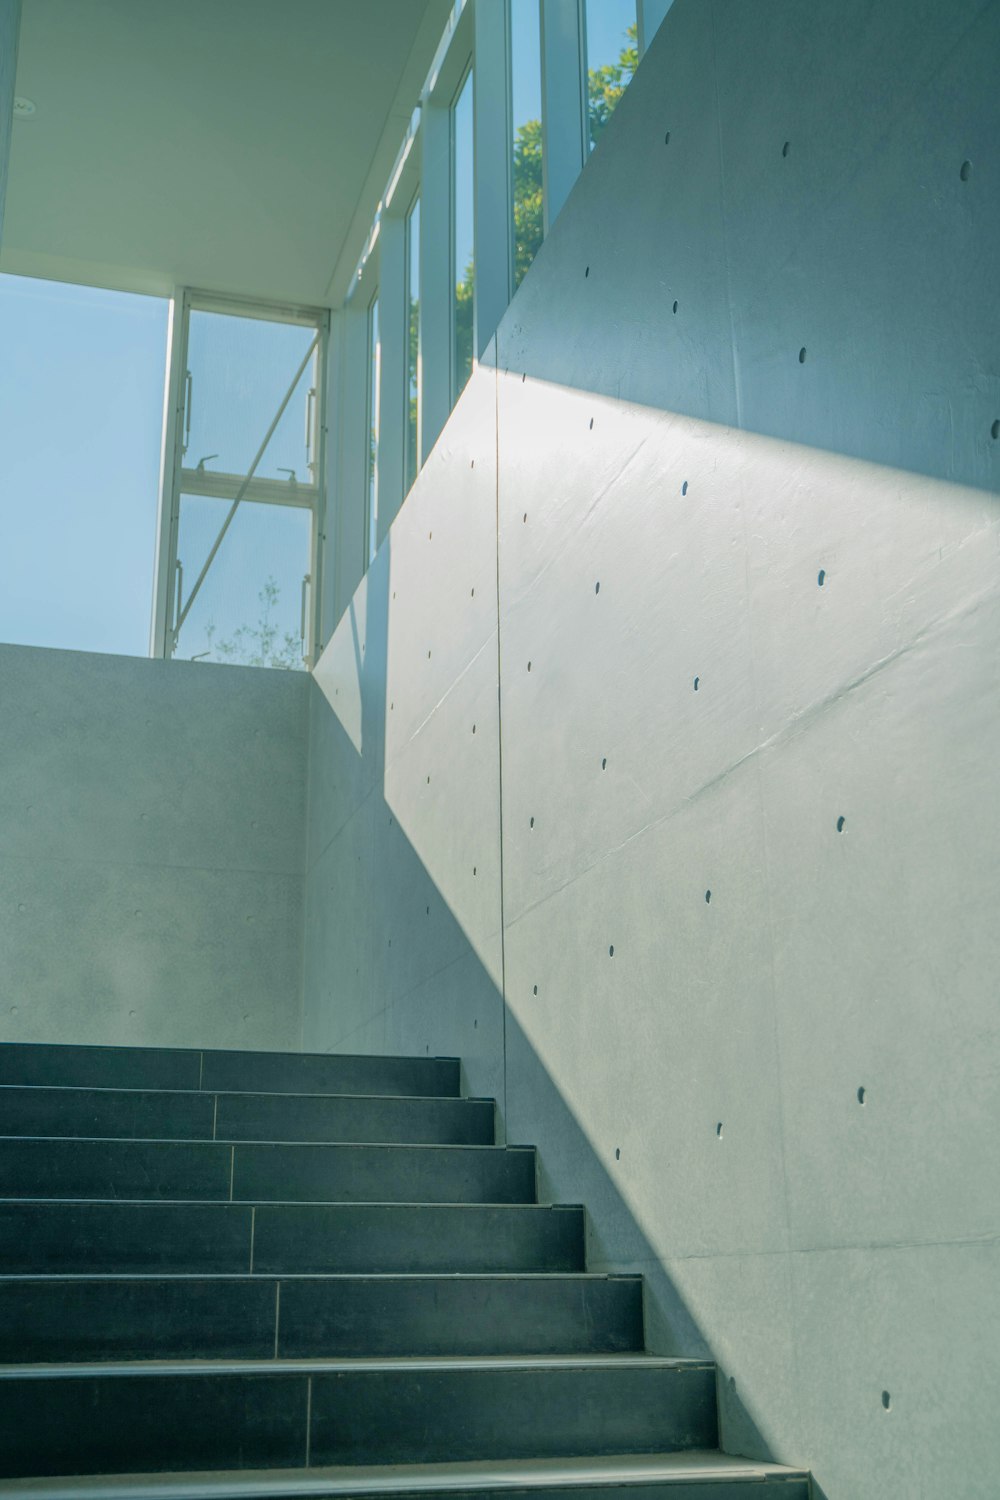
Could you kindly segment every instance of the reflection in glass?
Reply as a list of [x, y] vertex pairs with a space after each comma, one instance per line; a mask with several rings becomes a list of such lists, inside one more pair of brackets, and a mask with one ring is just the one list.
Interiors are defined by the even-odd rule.
[[406, 220], [407, 297], [407, 418], [406, 441], [406, 491], [413, 485], [419, 466], [419, 391], [420, 345], [419, 310], [420, 286], [420, 259], [419, 244], [420, 202], [418, 197], [413, 203]]
[[365, 567], [374, 558], [377, 548], [378, 498], [378, 457], [380, 398], [380, 361], [379, 306], [377, 293], [369, 308], [369, 335], [368, 368], [369, 373], [367, 426], [368, 430], [367, 471], [367, 518]]
[[513, 144], [512, 167], [514, 258], [514, 289], [518, 287], [543, 240], [541, 88], [540, 16], [538, 0], [511, 0], [511, 65]]
[[586, 51], [589, 145], [593, 149], [638, 66], [636, 7], [635, 0], [586, 0]]
[[470, 69], [452, 108], [452, 132], [453, 260], [455, 295], [453, 308], [454, 358], [453, 399], [457, 399], [471, 375], [473, 359], [474, 251], [474, 158], [473, 133], [473, 75]]
[[[244, 501], [240, 504], [225, 539], [180, 630], [175, 655], [179, 658], [288, 669], [303, 669], [302, 617], [304, 580], [309, 571], [312, 534], [312, 512], [302, 507]], [[178, 539], [178, 557], [188, 589], [202, 568], [231, 504], [228, 500], [186, 494], [181, 496]]]

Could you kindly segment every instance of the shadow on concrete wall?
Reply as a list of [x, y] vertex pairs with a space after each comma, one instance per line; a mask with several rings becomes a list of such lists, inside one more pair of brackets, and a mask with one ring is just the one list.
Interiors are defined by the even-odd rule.
[[[628, 1202], [601, 1162], [584, 1126], [564, 1097], [465, 934], [449, 903], [402, 828], [392, 846], [395, 866], [390, 875], [374, 864], [377, 845], [371, 847], [367, 871], [364, 852], [357, 856], [359, 887], [380, 883], [379, 905], [389, 892], [405, 893], [406, 911], [389, 912], [375, 942], [412, 927], [412, 913], [420, 914], [437, 947], [448, 954], [444, 970], [461, 969], [463, 990], [458, 1027], [470, 1041], [466, 1048], [455, 1044], [455, 1011], [436, 1005], [434, 962], [425, 954], [410, 991], [385, 1004], [372, 983], [366, 993], [350, 993], [350, 974], [342, 971], [342, 993], [329, 995], [324, 1015], [312, 1015], [313, 1036], [306, 1042], [334, 1052], [374, 1051], [386, 1027], [378, 1022], [391, 1008], [405, 1013], [393, 1032], [405, 1040], [385, 1051], [437, 1055], [462, 1055], [465, 1092], [482, 1092], [482, 1079], [495, 1076], [499, 1138], [520, 1145], [517, 1124], [505, 1107], [508, 1056], [517, 1058], [520, 1092], [528, 1091], [559, 1138], [561, 1154], [574, 1160], [580, 1191], [562, 1179], [559, 1199], [554, 1199], [544, 1140], [527, 1142], [537, 1147], [540, 1201], [578, 1202], [600, 1182], [601, 1222], [587, 1215], [588, 1268], [644, 1276], [647, 1345], [652, 1353], [715, 1359], [710, 1339], [645, 1234]], [[326, 754], [336, 760], [336, 775], [326, 782], [328, 794], [362, 781], [373, 786], [373, 818], [399, 827], [395, 812], [385, 797], [384, 739], [376, 689], [386, 682], [388, 587], [368, 587], [363, 632], [354, 613], [345, 618], [353, 641], [355, 670], [368, 689], [360, 691], [360, 721], [348, 732], [314, 685], [311, 713], [329, 715]], [[752, 1401], [722, 1364], [718, 1367], [720, 1445], [727, 1452], [765, 1461], [804, 1464], [804, 1455], [772, 1451], [765, 1418], [752, 1410]], [[381, 580], [387, 579], [391, 536], [380, 551]], [[339, 913], [328, 905], [323, 920], [337, 926]], [[340, 936], [348, 949], [358, 936], [345, 929]], [[331, 841], [343, 833], [350, 817], [341, 822]]]

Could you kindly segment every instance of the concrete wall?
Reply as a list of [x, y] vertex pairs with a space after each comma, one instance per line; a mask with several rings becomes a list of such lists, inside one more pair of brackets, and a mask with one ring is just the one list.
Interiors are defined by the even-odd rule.
[[21, 0], [0, 0], [0, 243], [2, 243], [4, 212], [11, 140], [12, 117], [21, 9]]
[[301, 674], [0, 645], [0, 1040], [295, 1049], [301, 1045], [301, 957], [306, 734], [308, 680]]
[[983, 1499], [996, 1493], [1000, 1187], [994, 1143], [998, 1113], [1000, 562], [1000, 156], [1000, 5], [994, 0], [758, 0], [676, 0], [615, 117], [499, 329], [494, 368], [480, 367], [320, 663], [312, 706], [305, 1034], [325, 1048], [462, 1053], [471, 1087], [500, 1097], [509, 1139], [538, 1142], [547, 1192], [590, 1208], [591, 1264], [645, 1272], [652, 1344], [720, 1360], [727, 1446], [810, 1465], [827, 1500]]

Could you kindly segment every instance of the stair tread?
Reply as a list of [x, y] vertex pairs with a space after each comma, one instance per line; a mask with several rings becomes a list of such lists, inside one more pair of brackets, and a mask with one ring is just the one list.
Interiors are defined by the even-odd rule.
[[0, 1381], [12, 1379], [123, 1377], [171, 1375], [330, 1374], [363, 1371], [458, 1371], [466, 1373], [504, 1369], [559, 1370], [615, 1368], [697, 1370], [714, 1369], [714, 1362], [708, 1359], [666, 1357], [640, 1352], [616, 1354], [380, 1357], [375, 1358], [204, 1360], [197, 1359], [96, 1362], [75, 1362], [63, 1364], [0, 1365]]
[[203, 1089], [132, 1087], [121, 1085], [33, 1084], [7, 1080], [0, 1082], [0, 1093], [7, 1090], [28, 1091], [34, 1093], [77, 1094], [126, 1095], [177, 1096], [193, 1099], [210, 1097], [246, 1099], [263, 1098], [286, 1101], [303, 1099], [328, 1100], [354, 1100], [368, 1104], [384, 1101], [396, 1104], [411, 1102], [423, 1105], [438, 1103], [446, 1105], [496, 1103], [491, 1096], [467, 1095], [454, 1096], [385, 1094], [327, 1093], [305, 1090], [293, 1092], [257, 1088], [247, 1091], [228, 1088]]
[[40, 1052], [44, 1050], [54, 1054], [89, 1053], [107, 1052], [124, 1055], [169, 1055], [252, 1058], [317, 1058], [350, 1061], [358, 1060], [397, 1063], [458, 1062], [460, 1058], [454, 1055], [353, 1053], [246, 1048], [187, 1048], [164, 1046], [145, 1046], [130, 1044], [22, 1042], [4, 1042], [4, 1049]]
[[525, 1488], [542, 1485], [570, 1489], [588, 1485], [621, 1485], [713, 1479], [759, 1481], [767, 1478], [806, 1479], [808, 1470], [725, 1454], [716, 1449], [665, 1453], [572, 1458], [495, 1460], [478, 1463], [449, 1463], [363, 1467], [329, 1467], [289, 1470], [144, 1474], [8, 1481], [4, 1488], [5, 1500], [97, 1500], [122, 1490], [132, 1500], [192, 1500], [198, 1497], [239, 1500], [262, 1496], [382, 1493], [451, 1490]]
[[252, 1140], [243, 1141], [160, 1137], [133, 1137], [0, 1135], [0, 1141], [31, 1144], [41, 1143], [47, 1146], [70, 1143], [75, 1146], [108, 1145], [120, 1148], [136, 1145], [158, 1145], [181, 1150], [196, 1146], [212, 1146], [221, 1150], [242, 1149], [297, 1148], [318, 1151], [333, 1149], [347, 1150], [368, 1149], [391, 1151], [467, 1151], [499, 1153], [534, 1152], [534, 1147], [520, 1144], [374, 1141], [314, 1141]]
[[0, 1273], [0, 1285], [27, 1283], [33, 1285], [49, 1283], [64, 1284], [90, 1283], [211, 1282], [258, 1282], [270, 1280], [328, 1282], [384, 1281], [526, 1281], [616, 1281], [641, 1282], [641, 1273], [574, 1271], [550, 1271], [499, 1272], [486, 1271], [395, 1272], [185, 1272], [9, 1273]]

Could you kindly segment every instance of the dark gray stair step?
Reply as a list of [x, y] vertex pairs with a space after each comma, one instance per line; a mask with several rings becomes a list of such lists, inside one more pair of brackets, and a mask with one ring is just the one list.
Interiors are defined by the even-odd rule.
[[706, 1362], [606, 1356], [576, 1359], [396, 1361], [211, 1364], [49, 1367], [0, 1371], [0, 1471], [5, 1477], [205, 1469], [289, 1468], [328, 1464], [394, 1464], [671, 1451], [717, 1447], [715, 1368]]
[[290, 1144], [238, 1144], [202, 1142], [0, 1138], [0, 1198], [124, 1199], [164, 1199], [196, 1201], [415, 1202], [532, 1202], [535, 1198], [535, 1152], [529, 1147]]
[[495, 1205], [359, 1205], [120, 1203], [0, 1201], [0, 1274], [224, 1273], [293, 1273], [570, 1272], [584, 1269], [584, 1212], [579, 1206]]
[[[358, 1468], [325, 1466], [304, 1471], [249, 1471], [242, 1474], [182, 1473], [143, 1476], [140, 1489], [144, 1500], [290, 1500], [478, 1500], [508, 1500], [513, 1494], [523, 1500], [745, 1500], [809, 1500], [809, 1472], [707, 1450], [645, 1455], [618, 1455], [543, 1461], [505, 1460], [484, 1464], [445, 1464]], [[127, 1476], [103, 1476], [5, 1486], [5, 1500], [133, 1500], [139, 1490]]]
[[433, 1276], [232, 1277], [0, 1279], [0, 1363], [196, 1358], [241, 1359], [336, 1357], [574, 1354], [639, 1352], [643, 1349], [642, 1286], [640, 1278], [579, 1275]]
[[0, 1086], [0, 1137], [85, 1137], [180, 1140], [361, 1142], [465, 1144], [492, 1144], [495, 1138], [493, 1100], [427, 1097], [264, 1094], [26, 1086]]
[[196, 1050], [19, 1043], [0, 1043], [0, 1083], [20, 1085], [178, 1090], [354, 1094], [457, 1097], [460, 1092], [460, 1060], [445, 1058], [402, 1058], [337, 1054], [309, 1054], [222, 1050]]

